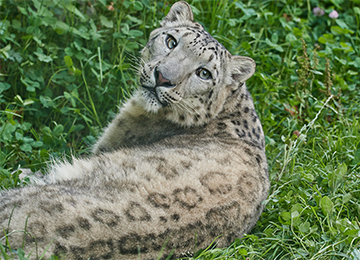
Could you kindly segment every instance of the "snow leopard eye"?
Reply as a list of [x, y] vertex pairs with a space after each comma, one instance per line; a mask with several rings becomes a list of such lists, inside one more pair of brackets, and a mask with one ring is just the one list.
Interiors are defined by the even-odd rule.
[[211, 73], [206, 69], [204, 68], [200, 68], [196, 71], [196, 75], [202, 79], [207, 80], [212, 78], [212, 77]]
[[166, 39], [166, 44], [169, 49], [173, 49], [177, 46], [177, 42], [174, 37], [173, 37], [170, 35], [168, 35]]

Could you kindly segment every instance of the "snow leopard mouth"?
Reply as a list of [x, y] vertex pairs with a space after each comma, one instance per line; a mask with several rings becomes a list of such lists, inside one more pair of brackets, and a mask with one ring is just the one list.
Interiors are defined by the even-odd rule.
[[161, 100], [158, 95], [158, 92], [156, 91], [156, 87], [151, 87], [143, 85], [141, 87], [152, 97], [156, 99], [156, 101], [160, 103], [163, 107], [167, 106], [169, 103], [164, 100]]

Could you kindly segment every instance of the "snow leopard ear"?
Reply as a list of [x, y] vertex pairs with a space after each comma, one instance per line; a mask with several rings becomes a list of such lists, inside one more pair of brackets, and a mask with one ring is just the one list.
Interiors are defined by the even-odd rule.
[[236, 82], [241, 82], [243, 83], [248, 79], [254, 74], [256, 65], [254, 60], [248, 57], [240, 56], [232, 56], [231, 60], [229, 65], [231, 73], [231, 78]]
[[163, 27], [167, 26], [171, 26], [178, 23], [185, 24], [188, 22], [194, 22], [193, 13], [190, 6], [187, 2], [183, 1], [179, 1], [172, 5], [167, 15], [161, 23], [162, 28]]

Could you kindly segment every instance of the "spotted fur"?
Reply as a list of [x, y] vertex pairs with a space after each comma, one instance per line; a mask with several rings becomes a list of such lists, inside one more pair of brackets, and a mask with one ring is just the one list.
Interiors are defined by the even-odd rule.
[[171, 253], [173, 258], [206, 247], [217, 237], [217, 246], [226, 246], [245, 233], [249, 232], [260, 216], [268, 193], [269, 183], [265, 150], [264, 135], [245, 82], [254, 72], [256, 63], [250, 58], [232, 55], [194, 20], [189, 4], [182, 1], [173, 5], [160, 27], [152, 32], [148, 43], [142, 52], [144, 62], [140, 69], [140, 87], [134, 95], [121, 109], [119, 114], [108, 127], [94, 148], [94, 155], [86, 159], [74, 159], [72, 163], [55, 164], [46, 177], [35, 185], [3, 192], [0, 201], [0, 227], [7, 232], [9, 241], [13, 248], [25, 245], [25, 250], [32, 253], [34, 259], [46, 250], [45, 256], [58, 253], [61, 259], [156, 259], [163, 247], [163, 260]]

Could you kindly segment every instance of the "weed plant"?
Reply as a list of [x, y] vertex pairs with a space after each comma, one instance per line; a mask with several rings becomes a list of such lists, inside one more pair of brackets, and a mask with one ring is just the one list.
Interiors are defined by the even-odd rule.
[[[360, 75], [360, 0], [273, 0], [214, 1], [190, 0], [195, 18], [232, 53], [252, 57], [257, 63], [256, 73], [247, 83], [263, 125], [266, 136], [266, 148], [272, 187], [262, 217], [251, 233], [236, 241], [227, 249], [199, 250], [191, 259], [332, 259], [360, 259]], [[63, 0], [34, 0], [28, 1], [0, 0], [0, 190], [26, 185], [26, 181], [19, 180], [19, 172], [11, 173], [22, 166], [34, 170], [44, 170], [50, 157], [77, 156], [86, 155], [103, 128], [117, 113], [117, 106], [127, 99], [137, 85], [136, 66], [140, 50], [146, 43], [150, 31], [158, 26], [174, 1], [126, 0], [99, 1]], [[17, 257], [25, 260], [28, 256], [21, 249], [6, 253], [4, 247], [0, 246], [2, 259]], [[1, 242], [6, 245], [6, 239], [0, 235]]]

